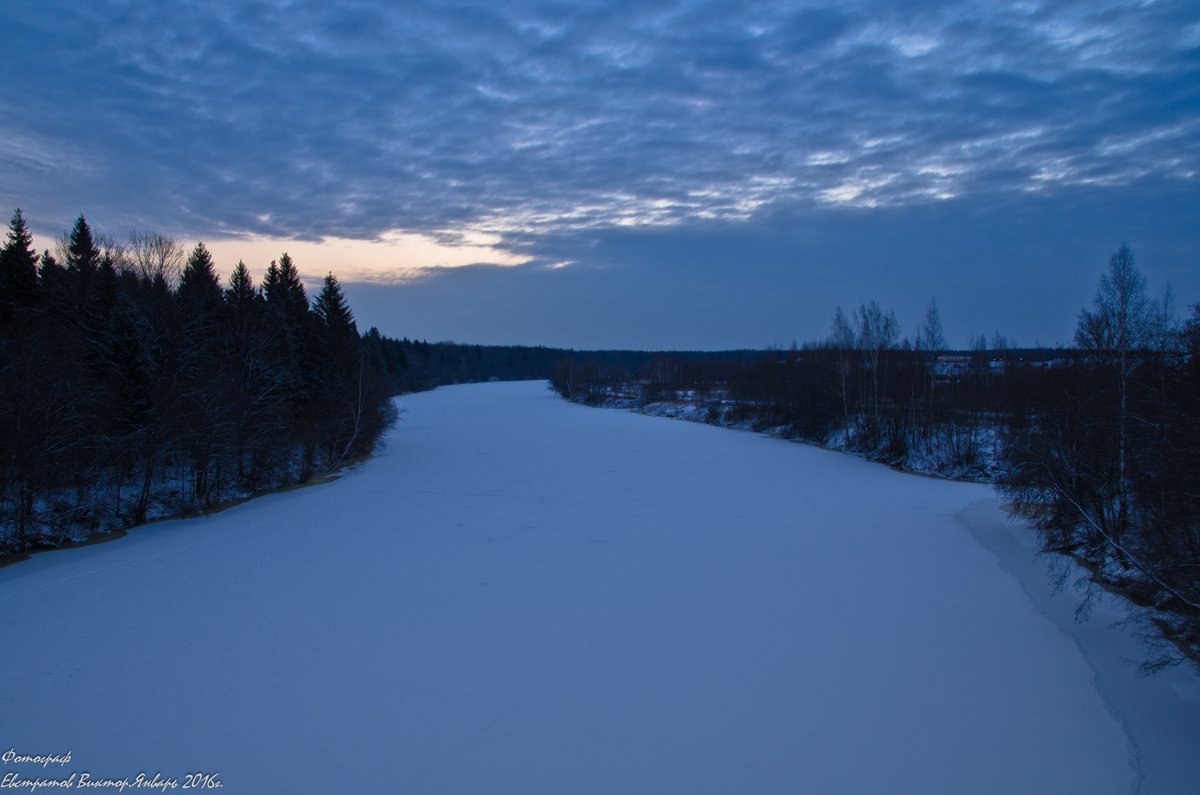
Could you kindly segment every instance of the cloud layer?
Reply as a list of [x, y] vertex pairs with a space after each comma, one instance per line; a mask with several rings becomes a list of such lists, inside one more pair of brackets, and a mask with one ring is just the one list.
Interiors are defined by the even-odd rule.
[[1038, 199], [1092, 195], [1200, 196], [1200, 15], [1193, 2], [928, 2], [905, 4], [758, 2], [417, 2], [137, 3], [47, 1], [6, 5], [0, 34], [7, 63], [18, 64], [0, 97], [0, 191], [8, 205], [22, 204], [35, 222], [64, 228], [82, 208], [115, 231], [144, 226], [195, 238], [374, 239], [416, 233], [448, 243], [486, 236], [516, 257], [545, 265], [587, 261], [587, 246], [624, 230], [740, 223], [778, 232], [856, 213], [868, 231], [875, 213], [969, 207], [1001, 218]]
[[855, 3], [798, 7], [796, 3], [406, 3], [152, 4], [48, 2], [10, 6], [6, 52], [24, 67], [6, 92], [3, 161], [10, 191], [61, 195], [69, 184], [82, 194], [67, 206], [102, 198], [120, 214], [202, 234], [371, 237], [388, 230], [421, 232], [471, 227], [503, 232], [752, 217], [767, 210], [844, 205], [871, 207], [992, 194], [998, 201], [1067, 185], [1119, 185], [1149, 176], [1195, 181], [1200, 170], [1200, 15], [1191, 3], [1088, 3], [908, 4], [893, 11]]

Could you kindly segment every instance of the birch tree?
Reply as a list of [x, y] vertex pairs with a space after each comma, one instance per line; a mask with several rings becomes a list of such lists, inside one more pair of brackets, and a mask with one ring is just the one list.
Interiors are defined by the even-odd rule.
[[1129, 521], [1128, 482], [1129, 387], [1138, 352], [1146, 347], [1152, 327], [1152, 315], [1147, 297], [1145, 279], [1136, 266], [1133, 252], [1123, 243], [1110, 259], [1108, 271], [1102, 275], [1092, 308], [1080, 311], [1075, 336], [1076, 344], [1082, 349], [1093, 352], [1112, 369], [1117, 402], [1114, 420], [1117, 428], [1117, 473], [1115, 514], [1112, 530], [1113, 536], [1118, 542]]

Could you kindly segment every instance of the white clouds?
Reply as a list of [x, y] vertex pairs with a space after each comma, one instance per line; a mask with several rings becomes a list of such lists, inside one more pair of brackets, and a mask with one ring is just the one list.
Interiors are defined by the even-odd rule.
[[891, 37], [890, 42], [902, 55], [908, 58], [916, 58], [928, 54], [938, 46], [939, 40], [933, 37], [920, 35], [903, 35]]
[[[41, 205], [61, 205], [61, 224], [79, 210], [77, 196], [103, 197], [122, 224], [190, 233], [376, 240], [392, 231], [473, 230], [500, 235], [495, 252], [552, 229], [669, 226], [701, 219], [738, 222], [769, 213], [812, 214], [832, 205], [882, 207], [1051, 190], [1064, 185], [1117, 185], [1145, 177], [1192, 180], [1200, 167], [1195, 64], [1196, 14], [1182, 2], [1135, 10], [1116, 3], [912, 4], [901, 15], [853, 3], [802, 12], [784, 1], [718, 7], [682, 1], [665, 9], [633, 3], [415, 5], [400, 11], [383, 2], [345, 5], [112, 7], [48, 2], [14, 10], [12, 58], [39, 64], [1, 100], [12, 128], [0, 153], [0, 184], [35, 192]], [[62, 147], [27, 142], [68, 140], [76, 147], [62, 173], [44, 164], [63, 162]], [[47, 176], [42, 183], [12, 177], [38, 166]]]
[[850, 161], [851, 157], [846, 151], [822, 151], [812, 153], [806, 157], [805, 164], [809, 166], [815, 166], [838, 165], [846, 163]]
[[940, 164], [926, 164], [917, 168], [917, 174], [924, 176], [931, 176], [941, 178], [947, 178], [955, 175], [961, 173], [962, 169]]
[[834, 187], [823, 190], [819, 193], [820, 200], [829, 204], [870, 208], [878, 206], [886, 200], [880, 191], [898, 180], [898, 174], [875, 174], [865, 173]]

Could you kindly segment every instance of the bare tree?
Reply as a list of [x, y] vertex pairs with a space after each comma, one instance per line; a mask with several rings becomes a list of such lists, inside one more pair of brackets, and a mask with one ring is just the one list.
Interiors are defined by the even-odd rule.
[[1082, 349], [1094, 352], [1113, 367], [1118, 400], [1117, 417], [1118, 441], [1116, 518], [1112, 536], [1119, 545], [1121, 533], [1128, 525], [1128, 398], [1130, 377], [1136, 362], [1136, 353], [1146, 347], [1153, 327], [1153, 313], [1147, 298], [1145, 278], [1136, 267], [1132, 251], [1124, 243], [1111, 257], [1108, 271], [1102, 275], [1092, 309], [1080, 311], [1075, 337], [1076, 344]]
[[887, 352], [895, 348], [900, 335], [900, 327], [893, 311], [884, 312], [874, 299], [862, 306], [855, 312], [855, 322], [858, 328], [858, 346], [866, 358], [869, 381], [869, 408], [866, 419], [867, 440], [872, 447], [878, 445], [883, 422], [883, 409], [887, 394]]
[[132, 266], [129, 246], [106, 234], [100, 233], [94, 233], [95, 244], [100, 251], [102, 260], [107, 259], [115, 270], [119, 271], [127, 269]]
[[129, 236], [128, 255], [132, 266], [139, 277], [152, 283], [160, 281], [172, 290], [177, 285], [181, 275], [186, 253], [183, 245], [174, 238], [160, 233], [134, 230]]
[[928, 426], [932, 429], [934, 418], [938, 358], [946, 345], [944, 334], [936, 299], [932, 296], [923, 322], [918, 333], [918, 346], [929, 352], [930, 359], [928, 373], [929, 396], [926, 419]]
[[919, 332], [920, 347], [936, 355], [945, 349], [946, 344], [939, 312], [935, 298], [932, 297]]
[[849, 407], [849, 378], [851, 370], [851, 358], [855, 343], [855, 336], [854, 331], [840, 306], [837, 306], [832, 322], [830, 343], [838, 352], [837, 369], [839, 393], [843, 411], [843, 421], [848, 429], [850, 416]]

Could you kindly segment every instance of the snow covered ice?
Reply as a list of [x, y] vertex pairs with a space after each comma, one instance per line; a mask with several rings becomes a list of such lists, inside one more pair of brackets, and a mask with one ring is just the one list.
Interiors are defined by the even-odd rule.
[[1005, 517], [987, 487], [906, 475], [857, 458], [747, 433], [571, 404], [533, 382], [458, 386], [399, 398], [404, 415], [379, 455], [336, 482], [264, 497], [208, 517], [147, 525], [116, 542], [52, 553], [0, 570], [0, 752], [73, 755], [63, 770], [8, 764], [0, 772], [58, 776], [74, 770], [109, 777], [215, 771], [230, 793], [1112, 793], [1193, 792], [1200, 773], [1200, 683], [1186, 668], [1143, 680], [1121, 658], [1138, 652], [1126, 630], [1110, 628], [1124, 608], [1107, 598], [1089, 624], [1072, 623], [1073, 594], [1052, 594], [1031, 531]]

